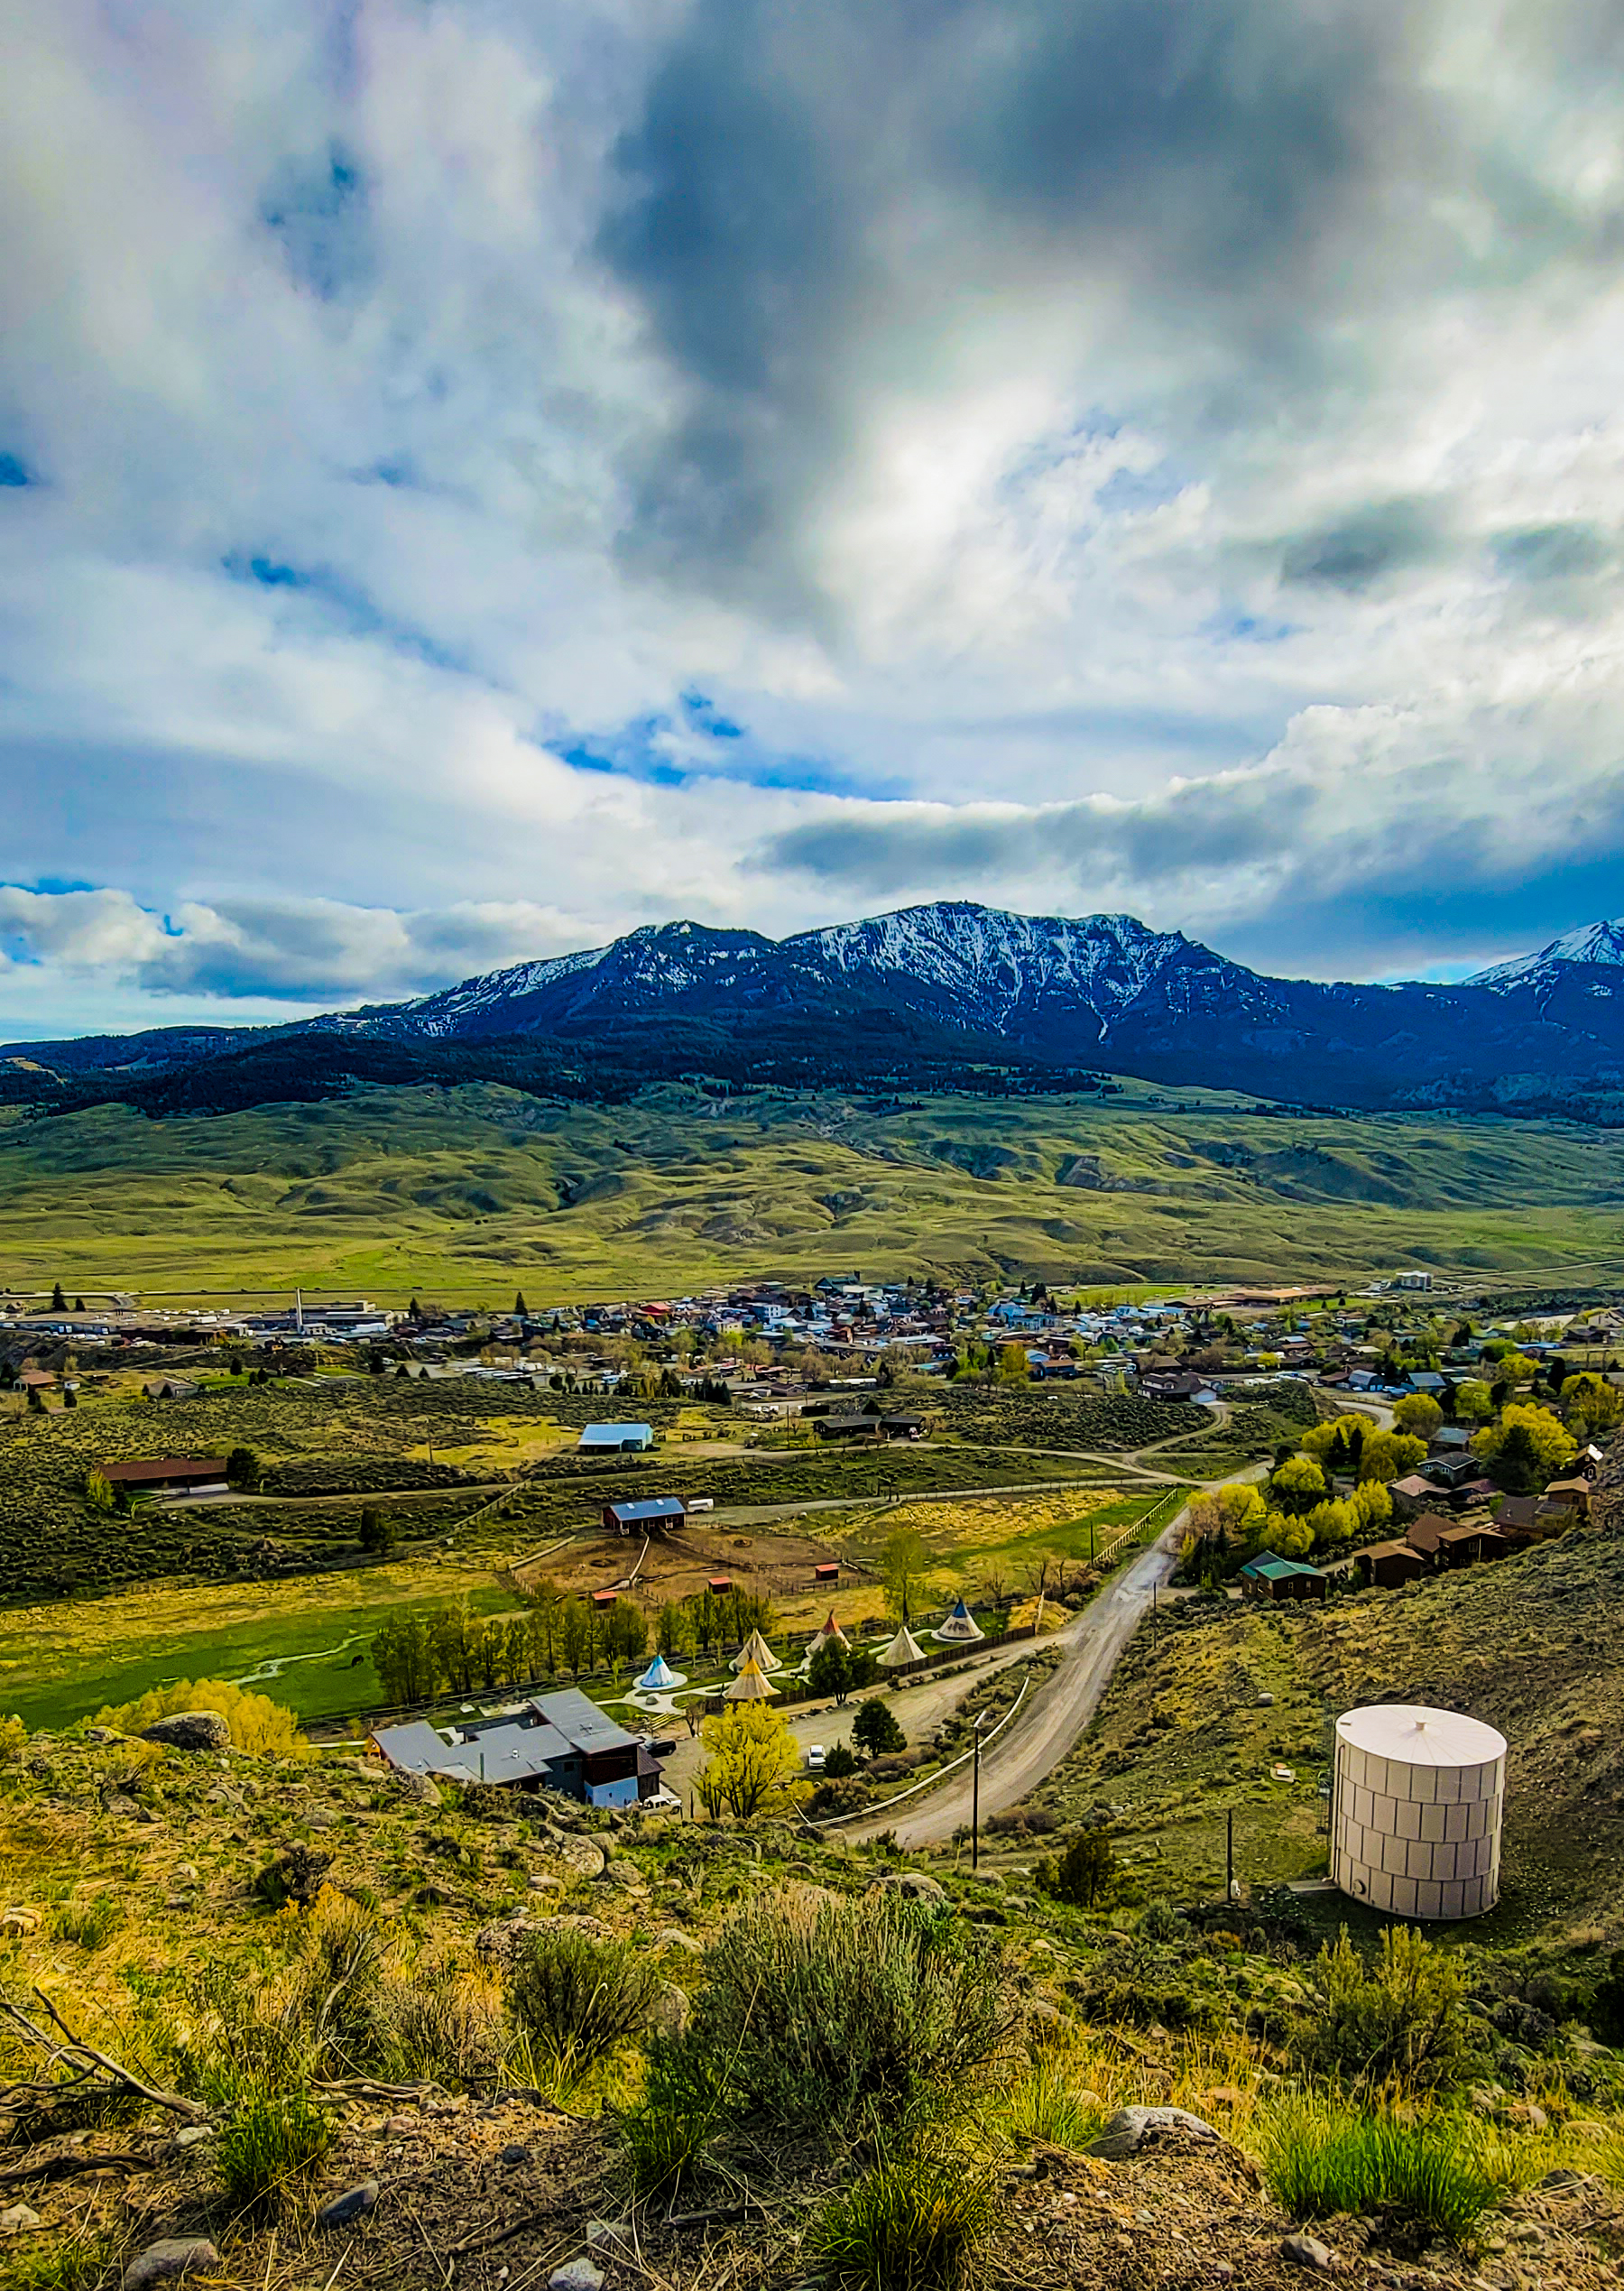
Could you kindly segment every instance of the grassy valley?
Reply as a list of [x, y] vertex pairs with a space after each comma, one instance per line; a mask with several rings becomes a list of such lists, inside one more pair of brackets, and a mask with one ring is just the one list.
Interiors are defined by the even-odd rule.
[[807, 1279], [854, 1265], [870, 1277], [933, 1270], [967, 1278], [1019, 1272], [1103, 1284], [1350, 1279], [1411, 1262], [1472, 1274], [1605, 1270], [1624, 1261], [1624, 1133], [1557, 1122], [1411, 1116], [1333, 1117], [1250, 1110], [1250, 1101], [1126, 1083], [1114, 1096], [869, 1099], [775, 1089], [724, 1098], [673, 1083], [649, 1087], [625, 1104], [563, 1104], [485, 1084], [443, 1089], [365, 1088], [320, 1103], [154, 1121], [119, 1104], [57, 1116], [0, 1113], [0, 1267], [12, 1286], [235, 1299], [303, 1287], [403, 1301], [411, 1292], [503, 1302], [520, 1281], [548, 1299], [669, 1293], [754, 1273]]

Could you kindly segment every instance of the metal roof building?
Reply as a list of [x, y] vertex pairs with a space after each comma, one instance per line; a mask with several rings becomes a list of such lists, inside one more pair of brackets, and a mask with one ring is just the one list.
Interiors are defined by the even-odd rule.
[[580, 1432], [577, 1448], [604, 1451], [634, 1452], [651, 1450], [654, 1444], [653, 1427], [649, 1424], [626, 1422], [586, 1425]]

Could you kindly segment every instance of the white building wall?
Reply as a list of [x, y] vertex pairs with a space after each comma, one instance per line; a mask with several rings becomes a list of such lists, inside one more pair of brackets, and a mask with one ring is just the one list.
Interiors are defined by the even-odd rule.
[[1503, 1754], [1473, 1767], [1414, 1764], [1359, 1749], [1339, 1732], [1336, 1749], [1332, 1875], [1340, 1889], [1381, 1912], [1425, 1919], [1459, 1919], [1483, 1914], [1498, 1900], [1505, 1763]]

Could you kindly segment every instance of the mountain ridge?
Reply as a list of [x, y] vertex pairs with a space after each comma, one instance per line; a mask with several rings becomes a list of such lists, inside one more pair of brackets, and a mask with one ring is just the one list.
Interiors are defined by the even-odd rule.
[[[1459, 984], [1329, 983], [1269, 977], [1177, 931], [1158, 932], [1130, 915], [1026, 916], [970, 901], [936, 901], [779, 938], [682, 919], [643, 925], [604, 946], [505, 967], [407, 1001], [363, 1006], [269, 1029], [187, 1028], [0, 1049], [6, 1096], [50, 1096], [55, 1085], [139, 1096], [140, 1078], [220, 1068], [249, 1087], [320, 1095], [355, 1081], [502, 1079], [530, 1090], [623, 1094], [643, 1080], [701, 1072], [732, 1082], [835, 1080], [951, 1089], [955, 1068], [1008, 1068], [1022, 1087], [1061, 1088], [1092, 1074], [1239, 1091], [1277, 1102], [1371, 1109], [1570, 1110], [1624, 1094], [1624, 924], [1597, 923]], [[152, 1111], [207, 1107], [215, 1082], [180, 1095], [169, 1085], [148, 1090]]]

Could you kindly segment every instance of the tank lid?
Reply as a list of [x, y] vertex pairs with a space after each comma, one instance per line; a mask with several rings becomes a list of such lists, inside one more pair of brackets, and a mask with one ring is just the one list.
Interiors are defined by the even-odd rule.
[[1457, 1713], [1415, 1705], [1371, 1705], [1350, 1711], [1338, 1719], [1335, 1729], [1340, 1739], [1359, 1750], [1403, 1763], [1440, 1767], [1472, 1767], [1489, 1763], [1506, 1755], [1506, 1739], [1493, 1727]]

